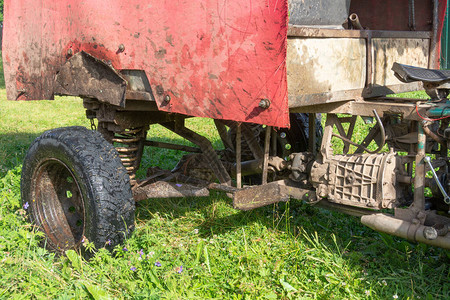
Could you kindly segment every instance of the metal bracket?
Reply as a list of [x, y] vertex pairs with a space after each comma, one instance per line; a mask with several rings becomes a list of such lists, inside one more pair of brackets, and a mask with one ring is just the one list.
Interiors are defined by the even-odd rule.
[[54, 91], [55, 94], [75, 96], [80, 96], [97, 99], [101, 102], [121, 107], [125, 107], [125, 100], [127, 84], [126, 80], [110, 65], [83, 51], [81, 51], [69, 59], [61, 68], [56, 76]]

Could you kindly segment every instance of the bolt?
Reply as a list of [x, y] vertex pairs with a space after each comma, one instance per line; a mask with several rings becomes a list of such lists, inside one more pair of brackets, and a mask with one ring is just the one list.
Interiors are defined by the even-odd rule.
[[259, 102], [259, 107], [263, 109], [266, 109], [270, 107], [271, 103], [269, 99], [261, 99], [260, 104]]
[[124, 44], [120, 44], [119, 46], [119, 50], [118, 48], [119, 52], [123, 52], [125, 49], [125, 48]]
[[72, 56], [73, 54], [73, 49], [71, 48], [67, 50], [69, 51], [67, 52], [68, 56]]
[[170, 102], [171, 100], [171, 99], [170, 95], [166, 95], [164, 99], [165, 102]]

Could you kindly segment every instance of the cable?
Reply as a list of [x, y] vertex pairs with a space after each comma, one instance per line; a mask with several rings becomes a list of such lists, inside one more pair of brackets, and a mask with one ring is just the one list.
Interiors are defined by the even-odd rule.
[[[437, 121], [448, 118], [450, 117], [450, 115], [448, 116], [443, 117], [435, 119], [432, 119], [424, 117], [421, 115], [420, 114], [418, 109], [418, 105], [416, 103], [416, 107], [415, 107], [417, 115], [422, 119], [426, 121]], [[445, 110], [444, 108], [443, 112]]]

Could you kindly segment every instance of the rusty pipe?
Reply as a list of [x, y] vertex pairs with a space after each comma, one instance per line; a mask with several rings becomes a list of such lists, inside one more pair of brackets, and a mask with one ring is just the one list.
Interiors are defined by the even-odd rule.
[[437, 64], [438, 62], [437, 53], [438, 55], [438, 47], [439, 39], [438, 35], [439, 27], [439, 1], [437, 0], [433, 0], [433, 8], [432, 35], [430, 40], [429, 59], [428, 64], [428, 68], [433, 69], [437, 69], [439, 68]]
[[[263, 172], [264, 164], [264, 159], [257, 159], [241, 162], [241, 176], [245, 176], [257, 174], [261, 174]], [[272, 173], [277, 171], [279, 172], [286, 169], [288, 165], [284, 159], [277, 157], [271, 156], [267, 156], [268, 171]], [[231, 173], [233, 177], [237, 175], [236, 169], [237, 163], [232, 165]]]
[[423, 125], [423, 129], [426, 135], [429, 136], [435, 141], [444, 146], [446, 146], [446, 141], [442, 138], [437, 135], [434, 132], [433, 133], [429, 127], [430, 123], [426, 122], [424, 122]]
[[352, 13], [349, 17], [349, 19], [354, 29], [362, 30], [364, 29], [360, 23], [358, 15], [356, 13]]
[[425, 190], [425, 175], [426, 175], [424, 158], [426, 154], [426, 136], [424, 132], [422, 124], [418, 122], [418, 129], [417, 138], [418, 136], [417, 151], [415, 157], [415, 166], [414, 189], [414, 198], [413, 207], [423, 211], [425, 207], [425, 198], [424, 194]]
[[445, 235], [433, 234], [433, 227], [421, 225], [398, 219], [390, 215], [380, 213], [378, 214], [366, 215], [361, 217], [361, 223], [377, 231], [403, 238], [414, 242], [418, 242], [447, 249], [450, 249], [450, 233], [447, 232]]
[[414, 182], [412, 177], [410, 176], [401, 175], [397, 175], [397, 182], [407, 184], [412, 184]]
[[[257, 174], [261, 174], [263, 170], [263, 159], [255, 159], [257, 160], [253, 160], [245, 161], [240, 163], [240, 172], [241, 176], [247, 176]], [[231, 176], [233, 177], [237, 177], [237, 171], [238, 163], [234, 163], [232, 167], [231, 172]]]

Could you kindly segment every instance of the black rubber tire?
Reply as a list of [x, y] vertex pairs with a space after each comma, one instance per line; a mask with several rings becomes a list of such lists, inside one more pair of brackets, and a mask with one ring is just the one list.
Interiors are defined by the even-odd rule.
[[111, 250], [129, 236], [134, 229], [134, 219], [135, 203], [132, 194], [128, 175], [114, 147], [103, 139], [100, 133], [81, 127], [68, 127], [51, 130], [44, 133], [33, 142], [27, 154], [22, 168], [21, 189], [22, 204], [26, 210], [30, 221], [36, 225], [44, 232], [46, 237], [45, 244], [48, 249], [57, 252], [63, 252], [69, 249], [80, 249], [84, 252], [81, 246], [84, 238], [93, 243], [97, 249], [104, 247]]
[[[304, 152], [308, 151], [309, 135], [309, 118], [310, 114], [306, 113], [290, 113], [290, 129], [279, 129], [276, 136], [277, 140], [277, 156], [287, 159], [292, 153]], [[319, 151], [321, 145], [323, 133], [323, 128], [321, 122], [321, 114], [317, 114], [315, 121], [316, 126], [315, 130], [316, 138], [316, 150]], [[259, 143], [263, 148], [266, 129], [262, 125], [256, 124], [252, 124], [251, 129], [258, 140]], [[249, 147], [245, 141], [244, 137], [242, 137], [242, 161], [255, 159]], [[243, 177], [243, 182], [250, 185], [261, 184], [262, 178], [260, 174], [253, 175], [248, 175]], [[235, 146], [236, 134], [236, 128], [231, 127], [228, 134], [230, 138]], [[274, 155], [274, 153], [270, 153], [270, 155]]]
[[[286, 140], [291, 146], [288, 152], [284, 154], [286, 156], [291, 153], [304, 152], [308, 151], [309, 137], [309, 113], [290, 113], [290, 129], [283, 129], [279, 131], [278, 136], [278, 148], [282, 143], [280, 137], [283, 131], [286, 135]], [[321, 122], [321, 114], [316, 114], [315, 124], [316, 144], [315, 146], [316, 150], [319, 150], [321, 145], [323, 133], [323, 128]], [[279, 152], [282, 149], [278, 149]]]

